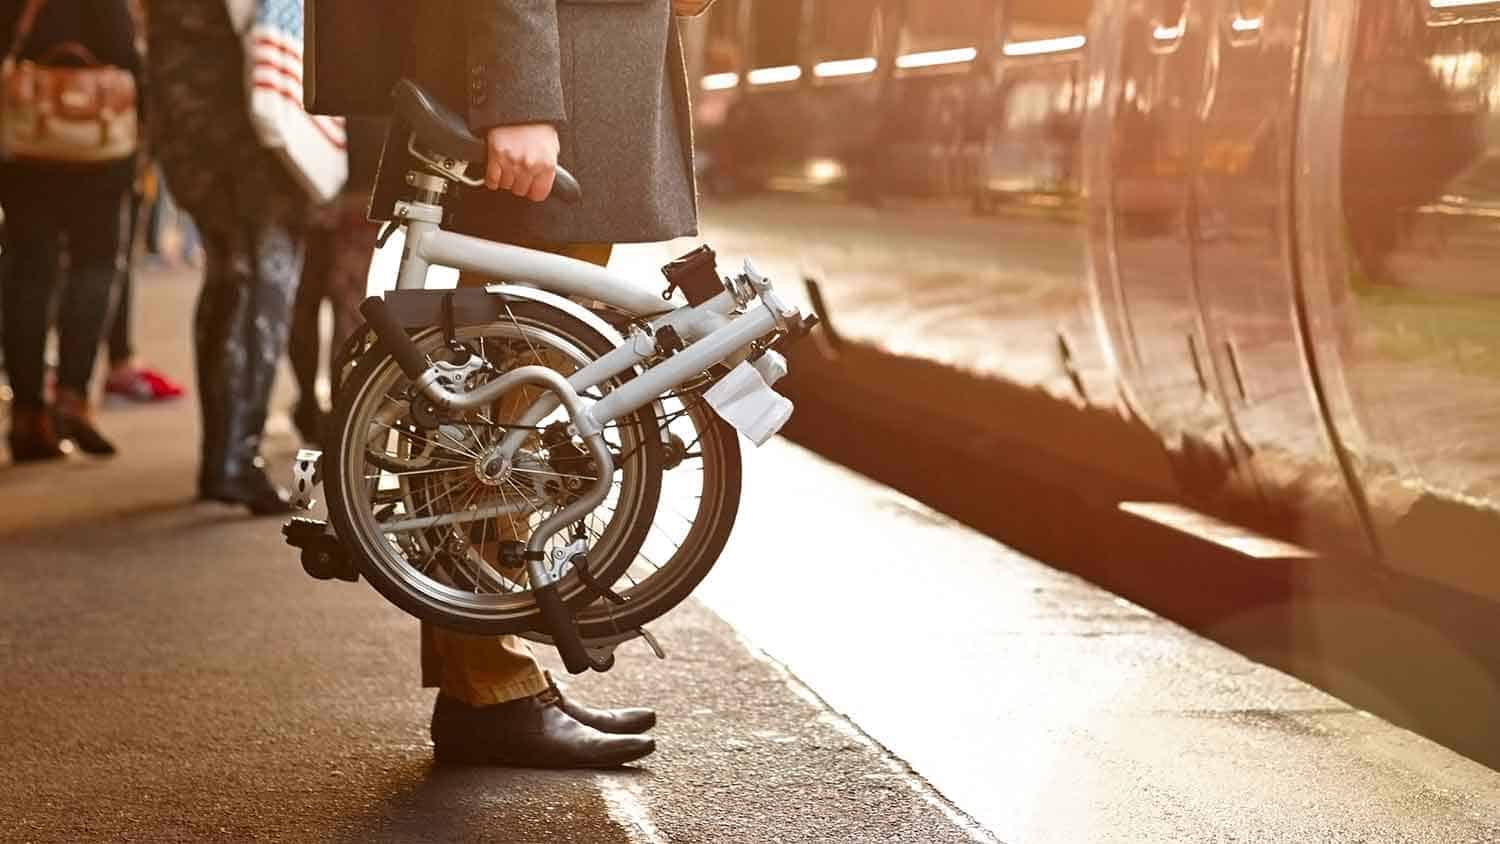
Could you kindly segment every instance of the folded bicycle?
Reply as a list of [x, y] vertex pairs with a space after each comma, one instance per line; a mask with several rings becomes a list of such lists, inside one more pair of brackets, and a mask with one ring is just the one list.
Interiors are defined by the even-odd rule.
[[[468, 634], [518, 634], [556, 646], [569, 672], [609, 670], [618, 644], [642, 636], [659, 656], [663, 651], [644, 626], [682, 602], [707, 574], [726, 544], [739, 505], [741, 470], [737, 431], [761, 444], [790, 419], [792, 404], [771, 388], [788, 370], [779, 348], [808, 334], [819, 320], [786, 303], [750, 262], [734, 277], [722, 277], [707, 246], [667, 266], [665, 295], [586, 262], [443, 230], [444, 201], [455, 183], [478, 185], [465, 170], [485, 158], [485, 143], [418, 85], [405, 79], [394, 89], [396, 115], [409, 130], [408, 152], [423, 165], [405, 176], [410, 195], [396, 204], [391, 226], [405, 228], [405, 244], [396, 289], [361, 306], [367, 322], [335, 362], [335, 408], [325, 431], [326, 452], [301, 451], [294, 466], [304, 505], [320, 483], [328, 500], [329, 523], [296, 518], [284, 528], [310, 575], [366, 580], [393, 604], [427, 622]], [[433, 265], [497, 280], [489, 287], [446, 291], [424, 289]], [[570, 174], [559, 169], [553, 199], [577, 202], [582, 191]]]

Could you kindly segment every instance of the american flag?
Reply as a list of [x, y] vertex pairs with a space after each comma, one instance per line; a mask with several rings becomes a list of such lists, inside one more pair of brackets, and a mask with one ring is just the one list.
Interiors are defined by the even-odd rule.
[[343, 119], [305, 113], [303, 97], [303, 55], [304, 29], [302, 0], [256, 0], [256, 15], [246, 41], [247, 57], [250, 73], [250, 103], [252, 116], [266, 145], [280, 150], [296, 174], [316, 193], [328, 198], [337, 191], [347, 170], [345, 154], [347, 144]]
[[[257, 0], [255, 23], [251, 29], [251, 85], [256, 97], [268, 94], [279, 98], [283, 111], [299, 111], [332, 146], [342, 151], [348, 145], [344, 133], [344, 121], [321, 115], [310, 115], [303, 109], [302, 88], [303, 0]], [[283, 114], [282, 121], [297, 116], [292, 114]]]

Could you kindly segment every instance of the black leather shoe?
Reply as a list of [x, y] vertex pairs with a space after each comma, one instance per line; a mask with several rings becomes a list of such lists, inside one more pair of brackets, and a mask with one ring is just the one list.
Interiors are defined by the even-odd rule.
[[655, 751], [654, 739], [647, 736], [606, 734], [574, 719], [561, 709], [559, 696], [550, 689], [536, 696], [491, 706], [475, 707], [441, 693], [437, 696], [431, 727], [435, 760], [443, 764], [481, 764], [520, 767], [564, 769], [617, 767], [641, 758]]
[[548, 679], [552, 691], [558, 695], [560, 708], [567, 714], [576, 720], [599, 731], [614, 734], [640, 734], [652, 729], [657, 723], [656, 712], [647, 708], [599, 709], [590, 707], [566, 697], [549, 674]]
[[112, 456], [116, 454], [116, 447], [95, 428], [89, 420], [81, 416], [59, 412], [57, 420], [57, 431], [60, 439], [71, 440], [84, 453], [95, 456]]
[[296, 511], [289, 501], [289, 494], [275, 485], [257, 462], [237, 477], [203, 482], [200, 486], [200, 497], [205, 500], [246, 506], [254, 516], [284, 515]]

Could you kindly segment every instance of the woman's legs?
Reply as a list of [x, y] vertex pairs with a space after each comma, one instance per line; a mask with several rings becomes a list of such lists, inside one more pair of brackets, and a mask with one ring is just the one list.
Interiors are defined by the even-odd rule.
[[56, 203], [49, 197], [30, 191], [14, 191], [5, 195], [7, 243], [11, 264], [3, 284], [3, 338], [5, 361], [16, 409], [23, 412], [42, 411], [46, 405], [44, 394], [44, 353], [50, 317], [50, 306], [57, 288], [59, 225]]
[[57, 208], [50, 194], [23, 190], [5, 192], [6, 236], [10, 266], [0, 287], [3, 303], [0, 307], [5, 364], [13, 396], [12, 416], [9, 440], [12, 461], [19, 462], [63, 457], [44, 396], [44, 356], [51, 302], [56, 289], [58, 262], [57, 246], [59, 235]]
[[60, 432], [89, 454], [110, 455], [116, 450], [92, 425], [89, 388], [101, 340], [110, 314], [112, 297], [121, 269], [121, 247], [125, 227], [126, 193], [122, 190], [71, 196], [65, 224], [68, 236], [69, 274], [57, 317], [59, 341], [58, 404]]
[[111, 193], [103, 195], [71, 198], [66, 224], [70, 265], [67, 285], [57, 317], [60, 362], [58, 378], [59, 387], [86, 397], [104, 329], [111, 311], [111, 301], [120, 269], [121, 247], [124, 224], [124, 194]]

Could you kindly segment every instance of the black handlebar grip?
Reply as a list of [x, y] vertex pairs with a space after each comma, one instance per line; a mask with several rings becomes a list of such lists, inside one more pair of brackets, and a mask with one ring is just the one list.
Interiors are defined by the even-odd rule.
[[429, 361], [407, 334], [404, 328], [391, 312], [385, 301], [379, 297], [370, 297], [363, 302], [360, 309], [368, 324], [408, 378], [414, 381], [428, 369]]
[[582, 188], [574, 176], [563, 167], [558, 166], [555, 171], [555, 181], [550, 196], [570, 205], [580, 203], [583, 198]]

